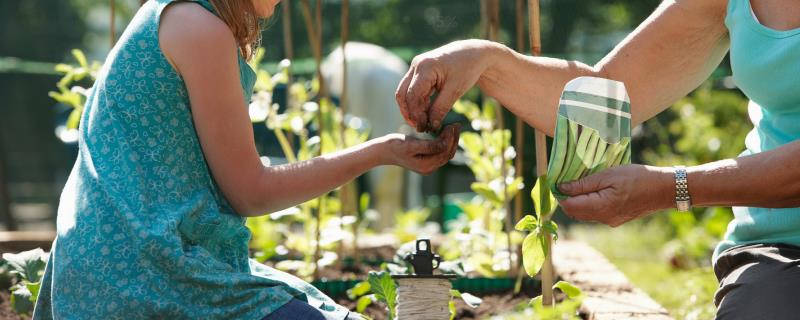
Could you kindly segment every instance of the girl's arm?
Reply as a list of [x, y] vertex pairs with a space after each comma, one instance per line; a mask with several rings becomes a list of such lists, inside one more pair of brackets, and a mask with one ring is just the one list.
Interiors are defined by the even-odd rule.
[[[196, 4], [178, 3], [165, 9], [160, 28], [160, 44], [165, 54], [184, 79], [190, 96], [193, 120], [205, 156], [214, 178], [229, 201], [239, 214], [246, 216], [260, 215], [289, 207], [314, 198], [343, 184], [379, 165], [400, 165], [424, 174], [430, 173], [451, 158], [457, 146], [458, 132], [456, 127], [447, 128], [437, 140], [425, 141], [399, 135], [385, 136], [351, 148], [298, 163], [266, 168], [261, 162], [255, 146], [252, 128], [241, 88], [238, 68], [236, 44], [230, 29], [219, 19]], [[385, 183], [399, 183], [394, 180]]]
[[[407, 121], [418, 129], [423, 130], [437, 127], [454, 102], [467, 90], [477, 83], [484, 92], [496, 98], [511, 111], [536, 128], [552, 135], [559, 98], [566, 82], [580, 76], [595, 76], [608, 78], [624, 82], [630, 95], [634, 125], [652, 117], [695, 88], [706, 79], [723, 58], [729, 48], [727, 32], [724, 22], [727, 0], [665, 0], [654, 13], [594, 67], [579, 62], [542, 57], [525, 56], [498, 44], [486, 41], [472, 40], [455, 42], [416, 57], [408, 73], [398, 88], [396, 98]], [[440, 92], [432, 106], [428, 98], [433, 90]]]

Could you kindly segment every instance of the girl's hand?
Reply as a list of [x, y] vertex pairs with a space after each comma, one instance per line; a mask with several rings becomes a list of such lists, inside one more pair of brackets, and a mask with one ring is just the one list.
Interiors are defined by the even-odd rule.
[[674, 174], [671, 169], [639, 165], [626, 165], [608, 169], [580, 180], [560, 185], [559, 189], [570, 198], [559, 202], [567, 215], [578, 220], [599, 222], [615, 227], [653, 211], [674, 207], [675, 201], [675, 189]]
[[460, 124], [451, 124], [444, 128], [438, 138], [434, 140], [424, 140], [401, 134], [391, 134], [381, 138], [383, 163], [401, 166], [408, 169], [424, 175], [430, 174], [440, 167], [448, 162], [454, 155], [457, 148], [460, 131]]

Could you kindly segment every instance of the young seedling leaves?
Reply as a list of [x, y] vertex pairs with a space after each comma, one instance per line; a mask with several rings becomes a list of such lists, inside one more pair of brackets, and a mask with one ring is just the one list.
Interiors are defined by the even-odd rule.
[[498, 203], [502, 203], [503, 201], [487, 183], [479, 182], [473, 182], [470, 188], [484, 198], [491, 201]]
[[476, 308], [482, 303], [482, 299], [473, 295], [469, 293], [463, 293], [458, 290], [452, 289], [451, 288], [451, 293], [452, 297], [457, 298], [461, 298], [468, 306], [472, 308]]
[[34, 302], [36, 298], [27, 287], [22, 283], [20, 283], [11, 288], [10, 305], [13, 311], [19, 314], [28, 315], [32, 313], [34, 306]]
[[371, 287], [368, 281], [364, 281], [357, 283], [354, 287], [348, 290], [347, 289], [347, 294], [350, 299], [355, 299], [364, 295], [370, 292]]
[[2, 257], [12, 269], [11, 273], [19, 276], [21, 280], [24, 280], [30, 282], [38, 282], [40, 279], [46, 265], [46, 256], [43, 250], [39, 248], [27, 251], [16, 254], [8, 253], [4, 253]]
[[371, 291], [374, 293], [376, 298], [386, 304], [389, 312], [389, 319], [395, 319], [396, 315], [396, 284], [388, 272], [383, 271], [379, 272], [371, 271], [368, 276], [368, 281], [371, 287]]
[[522, 247], [523, 261], [523, 265], [527, 273], [530, 277], [534, 277], [540, 270], [545, 260], [545, 254], [543, 246], [542, 238], [539, 234], [534, 232], [527, 235], [523, 241]]
[[361, 194], [359, 201], [359, 212], [362, 213], [366, 212], [369, 208], [370, 202], [370, 194], [365, 192]]
[[548, 222], [542, 225], [542, 229], [543, 229], [553, 235], [553, 240], [558, 240], [558, 226], [555, 222], [551, 221], [546, 221]]
[[543, 299], [541, 295], [531, 299], [529, 303], [529, 305], [537, 309], [541, 309], [543, 306]]
[[534, 203], [534, 208], [540, 220], [549, 216], [556, 208], [556, 200], [548, 186], [547, 177], [546, 175], [542, 175], [537, 180], [537, 182], [531, 192], [531, 197]]
[[369, 294], [371, 295], [366, 295], [362, 296], [358, 299], [356, 303], [357, 307], [356, 306], [356, 311], [360, 313], [363, 313], [367, 307], [373, 303], [376, 299], [374, 294]]
[[537, 217], [533, 215], [526, 215], [516, 224], [515, 229], [518, 231], [532, 231], [536, 230], [539, 226], [539, 222]]
[[553, 289], [559, 288], [557, 289], [559, 289], [563, 292], [571, 299], [575, 298], [581, 295], [582, 293], [581, 289], [568, 282], [561, 280], [563, 281], [558, 281], [554, 286], [553, 284]]

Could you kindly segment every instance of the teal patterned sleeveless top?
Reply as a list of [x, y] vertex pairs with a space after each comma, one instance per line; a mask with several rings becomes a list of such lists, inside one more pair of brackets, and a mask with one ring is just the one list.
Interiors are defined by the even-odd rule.
[[[158, 28], [161, 12], [173, 0], [149, 0], [138, 12], [108, 57], [87, 100], [80, 125], [79, 154], [61, 196], [57, 220], [57, 237], [53, 244], [33, 317], [41, 319], [261, 319], [294, 298], [307, 301], [331, 319], [345, 319], [348, 311], [300, 279], [257, 263], [248, 257], [249, 231], [215, 184], [203, 155], [193, 123], [190, 103], [184, 82], [168, 62], [159, 47]], [[240, 75], [245, 96], [249, 101], [256, 75], [240, 56]], [[196, 0], [198, 4], [213, 12], [213, 7], [204, 0]]]

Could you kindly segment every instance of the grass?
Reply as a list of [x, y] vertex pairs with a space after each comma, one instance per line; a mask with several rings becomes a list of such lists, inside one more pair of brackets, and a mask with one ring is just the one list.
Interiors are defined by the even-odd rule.
[[666, 244], [673, 238], [667, 220], [655, 218], [644, 221], [634, 221], [617, 228], [612, 228], [601, 225], [575, 225], [570, 229], [569, 237], [587, 242], [601, 252], [628, 277], [632, 283], [643, 290], [666, 309], [675, 319], [714, 319], [715, 311], [713, 296], [718, 284], [710, 265], [680, 269], [674, 268], [670, 262], [670, 258], [665, 252]]

